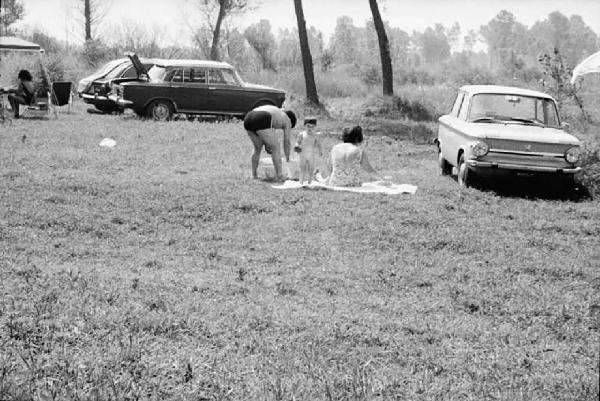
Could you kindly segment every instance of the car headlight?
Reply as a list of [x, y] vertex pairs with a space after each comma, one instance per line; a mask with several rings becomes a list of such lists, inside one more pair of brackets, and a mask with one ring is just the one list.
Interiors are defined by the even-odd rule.
[[488, 145], [484, 142], [478, 142], [472, 145], [472, 154], [477, 157], [485, 156], [488, 153], [489, 149]]
[[565, 153], [565, 160], [570, 163], [576, 163], [579, 159], [581, 154], [580, 151], [579, 147], [570, 147]]

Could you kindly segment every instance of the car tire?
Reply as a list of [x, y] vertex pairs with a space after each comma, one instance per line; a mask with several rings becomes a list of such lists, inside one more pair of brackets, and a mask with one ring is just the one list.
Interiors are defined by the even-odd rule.
[[460, 157], [457, 168], [458, 173], [457, 175], [457, 179], [459, 186], [464, 188], [471, 187], [475, 187], [476, 178], [475, 173], [467, 166], [463, 153]]
[[564, 194], [569, 197], [571, 197], [575, 194], [577, 193], [578, 187], [577, 181], [576, 181], [574, 176], [572, 175], [568, 175], [559, 180], [559, 186], [560, 184], [559, 190]]
[[172, 103], [166, 100], [155, 100], [148, 106], [147, 111], [147, 117], [157, 121], [165, 121], [170, 120], [173, 115], [174, 110]]
[[441, 172], [441, 176], [451, 175], [452, 171], [452, 166], [443, 156], [441, 150], [438, 150], [438, 162]]

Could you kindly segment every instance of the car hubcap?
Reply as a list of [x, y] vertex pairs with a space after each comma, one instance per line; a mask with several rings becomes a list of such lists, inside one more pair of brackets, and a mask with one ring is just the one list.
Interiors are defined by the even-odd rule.
[[153, 110], [153, 114], [156, 119], [163, 120], [167, 119], [169, 115], [169, 110], [168, 106], [162, 103], [155, 105]]

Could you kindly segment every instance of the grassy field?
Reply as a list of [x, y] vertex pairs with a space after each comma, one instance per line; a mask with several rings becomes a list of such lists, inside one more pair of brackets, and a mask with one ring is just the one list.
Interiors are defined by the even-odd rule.
[[[78, 104], [74, 113], [46, 121], [18, 120], [0, 131], [0, 400], [597, 400], [599, 372], [600, 280], [598, 272], [600, 223], [599, 200], [574, 201], [537, 192], [535, 188], [507, 196], [494, 191], [460, 190], [455, 180], [438, 175], [435, 147], [425, 138], [387, 136], [371, 128], [368, 143], [372, 163], [396, 182], [420, 186], [415, 195], [394, 196], [303, 190], [277, 191], [268, 182], [250, 180], [250, 144], [240, 122], [206, 123], [179, 121], [158, 124], [125, 116], [90, 115]], [[97, 146], [105, 136], [118, 142], [112, 149]], [[323, 122], [324, 130], [339, 132], [339, 122]]]

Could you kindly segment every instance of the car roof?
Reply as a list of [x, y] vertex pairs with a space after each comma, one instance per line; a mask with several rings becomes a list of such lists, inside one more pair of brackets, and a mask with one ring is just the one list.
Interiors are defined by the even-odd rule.
[[173, 66], [180, 67], [207, 67], [224, 68], [233, 69], [233, 66], [227, 63], [209, 60], [203, 60], [181, 59], [168, 59], [166, 60], [157, 60], [156, 64], [163, 67], [169, 67]]
[[550, 95], [541, 92], [528, 89], [515, 87], [495, 85], [465, 85], [459, 89], [472, 94], [479, 94], [484, 93], [495, 94], [499, 94], [518, 95], [544, 98], [553, 99]]

